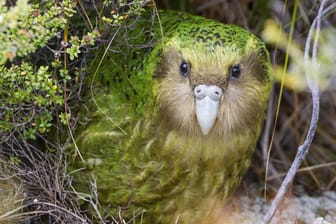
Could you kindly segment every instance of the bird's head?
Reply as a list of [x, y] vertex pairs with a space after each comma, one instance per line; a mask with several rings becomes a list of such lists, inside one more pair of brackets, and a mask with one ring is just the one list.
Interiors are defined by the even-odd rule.
[[253, 129], [259, 123], [265, 108], [270, 88], [269, 65], [269, 59], [267, 51], [263, 43], [250, 33], [236, 26], [220, 24], [206, 19], [206, 22], [198, 23], [185, 22], [180, 24], [176, 30], [165, 38], [160, 50], [160, 62], [157, 67], [155, 76], [158, 81], [157, 89], [160, 112], [169, 128], [188, 135], [199, 136], [217, 135], [222, 136], [246, 128]]

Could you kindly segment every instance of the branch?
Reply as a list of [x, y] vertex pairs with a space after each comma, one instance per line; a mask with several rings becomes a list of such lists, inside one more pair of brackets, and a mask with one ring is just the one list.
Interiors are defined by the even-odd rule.
[[316, 75], [312, 76], [310, 73], [308, 64], [310, 63], [309, 56], [310, 46], [313, 33], [316, 26], [316, 32], [314, 44], [313, 46], [312, 61], [314, 69], [314, 72], [318, 72], [319, 67], [317, 61], [316, 62], [317, 55], [318, 39], [320, 31], [321, 18], [332, 10], [336, 7], [336, 3], [332, 4], [324, 10], [323, 9], [328, 0], [322, 0], [317, 17], [314, 20], [310, 29], [306, 43], [305, 50], [304, 58], [305, 64], [305, 74], [308, 84], [310, 90], [312, 95], [312, 100], [313, 104], [311, 121], [307, 135], [304, 142], [298, 149], [295, 159], [290, 168], [285, 178], [282, 183], [278, 192], [264, 218], [264, 223], [269, 224], [276, 211], [280, 203], [283, 199], [298, 169], [308, 153], [311, 144], [314, 136], [318, 121], [319, 113], [319, 101], [320, 103], [319, 94], [319, 88], [318, 83], [316, 79]]

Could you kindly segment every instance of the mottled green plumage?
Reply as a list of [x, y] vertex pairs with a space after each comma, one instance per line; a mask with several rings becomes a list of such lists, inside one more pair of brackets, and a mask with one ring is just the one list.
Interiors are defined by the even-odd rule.
[[[96, 176], [100, 199], [104, 205], [109, 206], [107, 210], [115, 215], [120, 207], [127, 217], [131, 218], [141, 211], [146, 211], [143, 215], [144, 223], [210, 223], [209, 219], [215, 219], [218, 210], [230, 194], [237, 186], [250, 163], [250, 159], [260, 132], [270, 88], [269, 63], [268, 53], [263, 43], [253, 35], [239, 27], [224, 24], [199, 17], [173, 12], [163, 12], [160, 16], [160, 24], [155, 16], [146, 16], [130, 21], [121, 28], [112, 43], [96, 73], [95, 70], [102, 58], [102, 53], [93, 63], [92, 74], [89, 78], [93, 84], [92, 99], [90, 94], [88, 116], [91, 120], [86, 126], [79, 128], [76, 139], [77, 144], [85, 159], [84, 164], [88, 171]], [[198, 124], [195, 113], [194, 88], [198, 85], [217, 85], [223, 92], [215, 121], [208, 134], [204, 134]], [[190, 64], [190, 74], [187, 78], [181, 75], [180, 67], [183, 60]], [[237, 78], [230, 76], [230, 70], [235, 63], [241, 66], [241, 75]], [[81, 113], [86, 115], [87, 111]]]

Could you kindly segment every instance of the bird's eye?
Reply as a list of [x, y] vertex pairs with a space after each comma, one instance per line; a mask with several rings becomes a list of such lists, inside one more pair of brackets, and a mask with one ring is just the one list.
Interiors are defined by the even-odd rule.
[[239, 79], [241, 75], [241, 66], [238, 64], [234, 65], [230, 68], [230, 78], [237, 79]]
[[181, 75], [185, 77], [189, 77], [190, 71], [190, 66], [187, 62], [183, 61], [182, 61], [180, 65], [180, 71]]

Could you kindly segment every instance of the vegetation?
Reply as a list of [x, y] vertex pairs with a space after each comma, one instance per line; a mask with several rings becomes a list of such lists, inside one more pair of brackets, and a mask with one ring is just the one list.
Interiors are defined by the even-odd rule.
[[[90, 89], [86, 75], [93, 72], [88, 65], [93, 59], [99, 60], [105, 54], [94, 55], [98, 50], [113, 45], [113, 29], [123, 25], [124, 19], [140, 15], [145, 9], [156, 10], [156, 7], [183, 10], [225, 22], [238, 24], [260, 36], [267, 42], [274, 67], [275, 85], [263, 136], [261, 140], [249, 175], [245, 182], [257, 192], [264, 192], [271, 198], [277, 190], [292, 161], [298, 147], [303, 141], [308, 128], [311, 114], [311, 100], [304, 76], [304, 44], [308, 37], [312, 22], [317, 18], [320, 2], [312, 1], [298, 1], [299, 10], [293, 25], [294, 32], [290, 35], [291, 20], [295, 2], [278, 0], [268, 1], [263, 0], [249, 1], [222, 1], [186, 0], [172, 4], [168, 1], [148, 1], [136, 0], [122, 1], [106, 0], [102, 1], [60, 0], [53, 1], [25, 0], [0, 0], [0, 177], [0, 222], [61, 223], [103, 223], [108, 221], [115, 223], [123, 217], [101, 216], [102, 208], [99, 203], [94, 178], [90, 186], [91, 192], [85, 194], [74, 188], [72, 182], [73, 174], [66, 168], [76, 158], [81, 157], [80, 149], [76, 148], [75, 152], [66, 147], [70, 144], [77, 145], [73, 140], [74, 133], [81, 120], [77, 117], [78, 103], [85, 107], [84, 92]], [[336, 5], [335, 1], [321, 1], [325, 8], [331, 8], [322, 18], [317, 59], [321, 69], [317, 72], [321, 90], [321, 113], [315, 137], [309, 154], [294, 180], [293, 195], [305, 193], [313, 195], [336, 190], [336, 171], [335, 93], [335, 31], [336, 17], [334, 11]], [[286, 58], [288, 56], [288, 70], [283, 70]], [[292, 47], [287, 51], [287, 44], [292, 41]], [[276, 100], [282, 94], [281, 103]], [[243, 186], [240, 192], [248, 191]], [[277, 124], [274, 117], [278, 112]]]
[[[71, 125], [71, 112], [67, 104], [78, 95], [73, 96], [80, 86], [79, 81], [80, 67], [76, 64], [81, 52], [94, 44], [94, 39], [98, 34], [96, 30], [83, 30], [81, 37], [69, 32], [69, 24], [76, 11], [76, 2], [69, 0], [61, 1], [29, 2], [25, 0], [18, 0], [14, 5], [10, 2], [0, 1], [0, 50], [2, 56], [0, 60], [0, 132], [1, 158], [0, 162], [2, 194], [11, 196], [5, 192], [12, 190], [12, 186], [19, 186], [20, 192], [24, 194], [14, 194], [12, 199], [3, 200], [0, 204], [0, 220], [18, 219], [11, 211], [16, 202], [15, 198], [19, 195], [22, 207], [19, 217], [30, 219], [29, 210], [36, 210], [36, 203], [43, 202], [41, 213], [30, 220], [38, 220], [51, 209], [48, 203], [53, 207], [58, 206], [60, 211], [48, 214], [55, 219], [71, 220], [63, 210], [71, 212], [77, 208], [72, 202], [66, 203], [65, 199], [59, 198], [65, 191], [64, 181], [68, 181], [66, 176], [65, 157], [61, 143], [47, 140], [49, 133], [53, 130], [67, 130], [66, 125]], [[75, 65], [68, 66], [68, 62]], [[46, 144], [46, 148], [40, 147]]]

